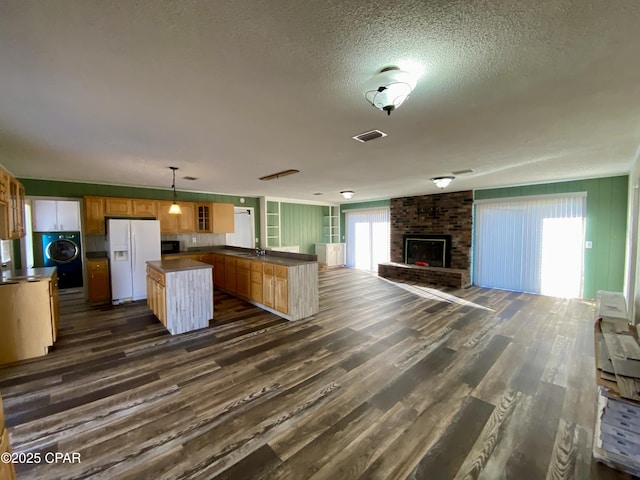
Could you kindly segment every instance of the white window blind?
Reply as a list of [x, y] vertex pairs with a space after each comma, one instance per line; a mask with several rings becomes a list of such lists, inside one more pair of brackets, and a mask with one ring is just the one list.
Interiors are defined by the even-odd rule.
[[496, 199], [479, 201], [475, 203], [474, 283], [480, 286], [563, 297], [580, 297], [582, 291], [583, 253], [586, 206], [586, 193]]
[[388, 208], [371, 209], [346, 212], [346, 232], [347, 266], [354, 268], [372, 271], [377, 271], [378, 264], [388, 262], [390, 257], [390, 216]]

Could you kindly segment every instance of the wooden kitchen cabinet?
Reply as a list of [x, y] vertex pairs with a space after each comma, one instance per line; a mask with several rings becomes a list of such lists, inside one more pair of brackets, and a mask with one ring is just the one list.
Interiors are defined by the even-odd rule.
[[225, 255], [215, 254], [213, 256], [214, 274], [214, 285], [221, 289], [225, 289], [226, 282], [225, 271]]
[[0, 202], [5, 203], [9, 203], [9, 183], [10, 175], [4, 169], [0, 168]]
[[157, 217], [158, 203], [156, 200], [140, 199], [132, 199], [132, 215], [135, 217], [142, 217], [155, 218]]
[[97, 197], [85, 196], [83, 200], [84, 233], [87, 235], [105, 235], [105, 197]]
[[128, 217], [132, 215], [133, 210], [132, 203], [132, 199], [107, 197], [105, 201], [105, 212], [106, 216], [117, 217]]
[[199, 203], [195, 205], [196, 213], [196, 231], [200, 233], [209, 233], [212, 231], [211, 212], [211, 203]]
[[111, 300], [110, 289], [110, 283], [108, 259], [106, 258], [100, 258], [96, 259], [87, 259], [87, 278], [88, 282], [87, 286], [88, 294], [88, 302], [94, 304], [107, 303]]
[[59, 300], [58, 293], [59, 289], [57, 272], [51, 278], [49, 285], [49, 299], [50, 307], [51, 323], [53, 343], [57, 341], [57, 335], [59, 327]]
[[158, 201], [158, 220], [160, 221], [161, 233], [195, 233], [195, 204], [188, 202], [178, 202], [181, 208], [182, 214], [170, 214], [169, 209], [173, 202], [169, 201]]
[[225, 256], [225, 289], [230, 292], [236, 293], [237, 289], [237, 273], [236, 258], [229, 256]]
[[285, 314], [288, 314], [289, 303], [288, 286], [288, 268], [283, 266], [274, 266], [274, 278], [275, 284], [274, 299], [275, 309]]
[[212, 203], [211, 206], [212, 230], [213, 233], [234, 233], [234, 205], [225, 203]]
[[250, 269], [251, 278], [250, 293], [250, 298], [251, 300], [259, 303], [263, 303], [263, 263], [259, 261], [252, 261]]
[[251, 261], [247, 259], [237, 259], [236, 264], [237, 268], [236, 281], [236, 291], [237, 295], [246, 298], [250, 298], [250, 286], [251, 282], [250, 277], [250, 269]]
[[[0, 454], [7, 453], [11, 453], [8, 430], [5, 427], [5, 417], [2, 402], [2, 398], [0, 395]], [[13, 463], [0, 461], [0, 480], [16, 480], [15, 471]]]
[[263, 264], [263, 304], [270, 308], [275, 308], [275, 292], [274, 269], [274, 265], [268, 264]]
[[10, 176], [9, 183], [9, 202], [8, 209], [9, 231], [9, 238], [14, 239], [24, 236], [24, 188], [18, 180]]
[[146, 279], [147, 285], [147, 303], [149, 307], [163, 325], [167, 327], [166, 293], [166, 279], [164, 274], [151, 267], [147, 266], [147, 275]]

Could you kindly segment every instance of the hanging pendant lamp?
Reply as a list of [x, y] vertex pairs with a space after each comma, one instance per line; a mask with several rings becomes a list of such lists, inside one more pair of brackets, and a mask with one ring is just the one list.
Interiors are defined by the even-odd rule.
[[178, 170], [178, 167], [172, 167], [168, 167], [172, 170], [173, 174], [173, 181], [172, 185], [173, 193], [173, 202], [170, 208], [168, 213], [171, 214], [182, 214], [181, 208], [177, 202], [177, 194], [175, 184], [175, 171]]

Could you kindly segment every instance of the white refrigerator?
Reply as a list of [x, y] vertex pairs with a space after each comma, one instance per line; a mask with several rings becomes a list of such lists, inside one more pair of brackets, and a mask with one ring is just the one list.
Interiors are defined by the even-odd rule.
[[108, 254], [110, 261], [110, 267], [112, 303], [117, 304], [127, 301], [146, 299], [146, 261], [161, 261], [161, 246], [160, 223], [156, 220], [133, 220], [109, 219], [107, 225]]

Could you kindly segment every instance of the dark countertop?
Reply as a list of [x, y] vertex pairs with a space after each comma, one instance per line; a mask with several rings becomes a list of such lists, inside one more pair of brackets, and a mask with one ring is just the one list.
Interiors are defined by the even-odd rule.
[[92, 259], [107, 258], [107, 256], [108, 256], [106, 251], [97, 251], [95, 252], [85, 252], [85, 257], [88, 259]]
[[11, 284], [27, 282], [37, 282], [43, 280], [49, 281], [56, 272], [56, 267], [43, 267], [39, 268], [22, 269], [12, 270], [3, 270], [0, 274], [0, 285], [7, 284]]
[[197, 269], [213, 269], [212, 265], [188, 259], [182, 259], [154, 261], [148, 261], [146, 262], [148, 266], [163, 273], [167, 273], [181, 271]]
[[296, 266], [317, 263], [316, 255], [299, 254], [266, 250], [266, 255], [262, 256], [256, 255], [255, 250], [246, 248], [234, 247], [218, 247], [200, 247], [174, 254], [165, 254], [162, 258], [168, 258], [211, 253], [215, 253], [267, 263], [285, 266]]

